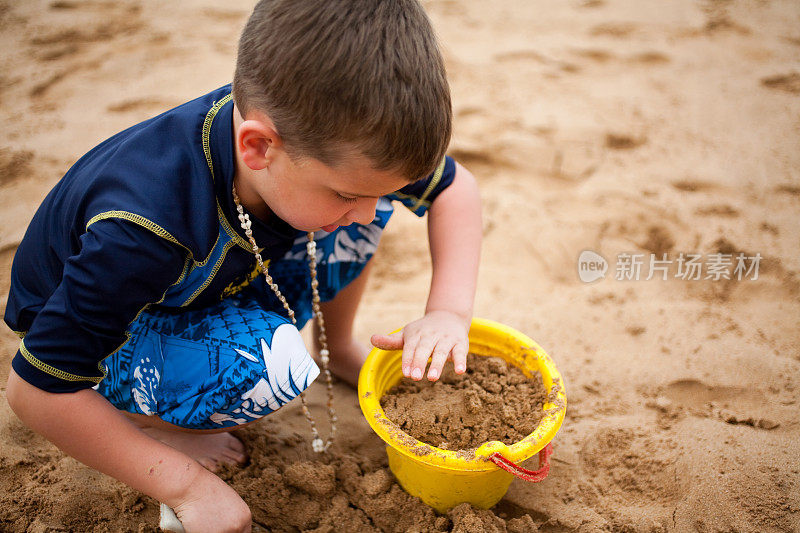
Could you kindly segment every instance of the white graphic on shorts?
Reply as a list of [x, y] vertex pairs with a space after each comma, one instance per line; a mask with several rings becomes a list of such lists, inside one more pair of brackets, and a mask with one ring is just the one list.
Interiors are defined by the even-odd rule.
[[140, 360], [139, 365], [135, 367], [134, 372], [135, 383], [132, 389], [132, 393], [135, 403], [142, 413], [149, 416], [155, 414], [157, 409], [157, 403], [155, 399], [155, 390], [160, 380], [160, 374], [151, 361], [149, 357]]
[[276, 410], [293, 399], [318, 377], [320, 372], [307, 350], [297, 328], [289, 324], [283, 324], [276, 329], [272, 339], [272, 347], [268, 346], [265, 339], [261, 338], [262, 358], [236, 348], [236, 353], [253, 362], [263, 361], [267, 376], [261, 378], [253, 387], [241, 395], [241, 406], [228, 413], [215, 413], [210, 416], [210, 420], [218, 425], [229, 421], [240, 424], [259, 418]]

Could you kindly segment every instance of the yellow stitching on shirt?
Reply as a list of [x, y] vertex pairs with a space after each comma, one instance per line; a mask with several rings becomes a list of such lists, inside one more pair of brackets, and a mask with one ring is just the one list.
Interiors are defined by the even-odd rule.
[[446, 160], [444, 157], [441, 162], [437, 168], [431, 180], [423, 194], [418, 201], [414, 206], [412, 210], [415, 211], [421, 206], [422, 206], [426, 199], [431, 193], [440, 181], [444, 171]]
[[111, 218], [121, 218], [127, 220], [147, 229], [159, 236], [169, 241], [184, 247], [175, 237], [158, 225], [143, 216], [126, 211], [118, 210], [112, 210], [97, 214], [88, 221], [85, 229], [88, 231], [89, 226], [100, 220]]
[[413, 211], [418, 207], [423, 206], [427, 208], [431, 206], [429, 201], [421, 201], [418, 197], [411, 195], [405, 194], [397, 191], [387, 195], [401, 200], [408, 199], [417, 201], [414, 208], [406, 206]]
[[88, 381], [98, 383], [106, 377], [106, 372], [102, 369], [103, 375], [96, 377], [79, 376], [65, 372], [45, 363], [34, 356], [27, 350], [24, 344], [24, 340], [22, 340], [19, 349], [24, 358], [32, 365], [38, 369], [46, 373], [66, 381]]
[[[228, 94], [214, 104], [205, 117], [202, 129], [202, 145], [207, 164], [209, 168], [213, 183], [215, 180], [215, 175], [212, 156], [210, 148], [210, 134], [213, 121], [221, 108], [232, 99], [232, 94]], [[217, 199], [217, 208], [219, 220], [225, 230], [237, 244], [246, 250], [250, 251], [251, 247], [248, 242], [235, 232], [224, 215]]]
[[225, 104], [232, 99], [232, 94], [229, 94], [217, 101], [208, 112], [204, 120], [202, 128], [202, 144], [207, 163], [211, 172], [212, 180], [213, 182], [215, 179], [210, 148], [210, 132], [213, 121], [216, 115]]
[[225, 259], [229, 249], [236, 245], [232, 240], [225, 243], [220, 257], [215, 264], [209, 277], [205, 280], [201, 286], [197, 288], [185, 302], [181, 304], [181, 307], [188, 305], [211, 283]]
[[223, 213], [219, 203], [217, 203], [218, 216], [221, 223], [226, 232], [233, 239], [237, 245], [250, 252], [252, 252], [252, 247], [249, 242], [245, 240], [237, 233], [233, 229], [228, 222], [226, 218]]
[[24, 339], [25, 336], [27, 332], [22, 332], [14, 330], [12, 330], [20, 339]]
[[[208, 278], [204, 281], [202, 285], [195, 290], [186, 301], [181, 304], [181, 307], [188, 305], [198, 297], [208, 286], [212, 282], [225, 259], [228, 251], [233, 246], [238, 245], [247, 250], [251, 250], [251, 248], [245, 240], [233, 230], [223, 213], [218, 200], [216, 201], [219, 221], [225, 231], [232, 239], [224, 244], [220, 257], [216, 262]], [[228, 94], [215, 103], [208, 112], [204, 120], [202, 131], [202, 144], [204, 153], [212, 178], [212, 182], [215, 182], [215, 177], [212, 158], [210, 148], [210, 134], [213, 121], [220, 109], [232, 99], [232, 94]], [[220, 236], [218, 234], [217, 243]]]
[[[201, 262], [194, 260], [191, 250], [158, 225], [142, 216], [124, 211], [110, 211], [95, 216], [87, 223], [87, 228], [96, 221], [107, 218], [122, 218], [133, 222], [186, 249], [193, 263], [192, 268], [205, 266], [213, 255], [221, 235], [218, 234], [208, 256]], [[240, 235], [233, 230], [223, 213], [218, 200], [216, 201], [218, 218], [225, 231], [232, 239], [223, 246], [222, 254], [215, 264], [209, 277], [192, 294], [181, 306], [185, 306], [192, 302], [213, 280], [227, 255], [228, 250], [234, 245], [238, 245], [250, 252], [251, 247]], [[210, 148], [210, 133], [213, 120], [221, 108], [232, 99], [232, 95], [228, 94], [213, 105], [205, 117], [202, 129], [202, 144], [204, 153], [211, 175], [213, 183], [215, 177]], [[180, 277], [173, 286], [182, 281], [188, 273], [188, 260]], [[134, 322], [138, 317], [146, 306], [137, 313]], [[156, 304], [164, 300], [166, 294]]]
[[91, 218], [86, 225], [86, 231], [94, 223], [103, 220], [113, 218], [123, 219], [138, 225], [146, 229], [170, 242], [174, 243], [186, 250], [192, 260], [194, 267], [202, 267], [208, 262], [219, 239], [219, 234], [217, 239], [212, 247], [208, 257], [202, 261], [196, 261], [191, 250], [185, 245], [181, 243], [173, 236], [159, 225], [140, 215], [126, 211], [118, 210], [113, 210], [100, 213]]
[[[190, 264], [192, 260], [190, 256], [187, 256], [182, 272], [178, 280], [171, 285], [170, 288], [179, 284], [183, 281], [190, 270]], [[166, 291], [161, 299], [158, 303], [164, 300], [166, 296]]]

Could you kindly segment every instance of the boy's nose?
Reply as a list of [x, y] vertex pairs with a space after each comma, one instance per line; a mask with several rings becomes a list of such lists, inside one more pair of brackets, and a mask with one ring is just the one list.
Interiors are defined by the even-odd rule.
[[378, 198], [363, 198], [358, 201], [355, 207], [348, 212], [346, 216], [351, 221], [363, 225], [369, 224], [374, 220]]

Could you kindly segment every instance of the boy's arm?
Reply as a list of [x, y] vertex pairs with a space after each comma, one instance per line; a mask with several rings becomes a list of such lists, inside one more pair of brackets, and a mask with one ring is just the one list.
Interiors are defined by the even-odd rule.
[[[173, 507], [189, 531], [249, 531], [249, 510], [235, 492], [191, 458], [145, 434], [91, 387], [103, 378], [96, 363], [113, 351], [125, 337], [124, 331], [142, 307], [158, 300], [184, 270], [185, 254], [171, 243], [127, 221], [109, 219], [96, 222], [80, 237], [80, 252], [66, 260], [60, 282], [33, 321], [13, 361], [6, 393], [9, 404], [22, 421], [71, 456], [144, 492]], [[27, 259], [13, 266], [33, 273]], [[227, 522], [248, 526], [229, 528]]]
[[433, 270], [429, 296], [424, 317], [407, 325], [402, 331], [392, 335], [373, 335], [372, 344], [383, 349], [403, 349], [402, 364], [404, 376], [419, 380], [424, 374], [428, 359], [433, 355], [427, 378], [433, 381], [439, 378], [446, 360], [452, 357], [457, 374], [466, 371], [466, 357], [468, 349], [468, 336], [476, 287], [482, 232], [480, 199], [477, 184], [471, 173], [457, 163], [453, 183], [438, 195], [428, 211], [428, 229]]
[[250, 512], [246, 505], [231, 487], [188, 456], [148, 436], [140, 430], [98, 393], [90, 388], [71, 393], [48, 393], [25, 382], [11, 369], [6, 392], [10, 407], [26, 425], [49, 440], [63, 451], [85, 464], [117, 479], [174, 508], [187, 531], [250, 531]]

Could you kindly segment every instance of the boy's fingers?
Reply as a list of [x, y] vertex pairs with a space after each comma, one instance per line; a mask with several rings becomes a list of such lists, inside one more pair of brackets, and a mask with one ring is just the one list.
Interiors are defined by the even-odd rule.
[[418, 380], [422, 379], [429, 358], [435, 345], [435, 341], [423, 336], [417, 345], [413, 353], [413, 359], [411, 365], [411, 379]]
[[402, 356], [402, 372], [405, 377], [412, 377], [412, 365], [414, 354], [420, 338], [416, 337], [411, 339], [405, 339]]
[[466, 370], [466, 362], [468, 350], [468, 345], [463, 342], [459, 342], [452, 349], [454, 369], [457, 374], [463, 374]]
[[451, 346], [447, 345], [443, 345], [440, 341], [437, 345], [433, 352], [432, 359], [427, 376], [428, 380], [433, 381], [438, 380], [442, 373], [442, 370], [449, 356]]
[[395, 350], [403, 348], [403, 332], [401, 331], [389, 335], [377, 334], [371, 336], [371, 343], [377, 348], [385, 350]]

